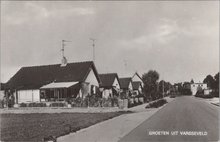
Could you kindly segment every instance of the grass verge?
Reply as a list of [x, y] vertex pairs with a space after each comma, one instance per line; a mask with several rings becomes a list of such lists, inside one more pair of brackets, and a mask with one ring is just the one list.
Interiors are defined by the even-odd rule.
[[117, 112], [95, 113], [56, 113], [48, 114], [43, 113], [21, 114], [1, 114], [1, 128], [0, 132], [2, 141], [42, 141], [43, 138], [51, 136], [58, 137], [64, 135], [65, 135], [71, 132], [75, 132], [83, 128], [85, 128], [105, 120], [121, 115], [122, 114], [129, 113], [131, 112], [126, 112], [122, 111], [121, 112]]

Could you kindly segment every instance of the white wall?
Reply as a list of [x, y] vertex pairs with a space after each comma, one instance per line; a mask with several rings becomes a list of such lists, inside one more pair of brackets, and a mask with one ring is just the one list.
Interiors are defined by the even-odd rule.
[[102, 97], [105, 98], [109, 98], [111, 93], [112, 96], [113, 91], [112, 93], [112, 89], [104, 89], [104, 91], [102, 93]]
[[195, 95], [198, 89], [198, 87], [200, 87], [204, 90], [205, 89], [207, 89], [207, 84], [203, 83], [195, 83], [190, 85], [192, 93], [192, 95]]
[[113, 87], [114, 86], [118, 89], [120, 90], [120, 86], [118, 81], [116, 77], [113, 83]]
[[132, 79], [133, 82], [137, 81], [141, 82], [141, 83], [143, 87], [143, 81], [136, 75], [138, 74], [135, 74]]
[[132, 83], [130, 82], [128, 88], [130, 89], [128, 90], [133, 90]]
[[85, 81], [86, 82], [91, 84], [89, 85], [94, 85], [98, 87], [99, 85], [98, 81], [95, 75], [93, 70], [91, 70], [88, 75]]
[[27, 102], [39, 102], [40, 100], [40, 90], [19, 90], [17, 91], [18, 97], [18, 103]]
[[142, 92], [142, 87], [140, 85], [138, 89], [141, 94]]

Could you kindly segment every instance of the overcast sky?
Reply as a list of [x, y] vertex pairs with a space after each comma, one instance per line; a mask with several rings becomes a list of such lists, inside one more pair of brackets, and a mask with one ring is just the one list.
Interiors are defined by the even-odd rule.
[[42, 1], [38, 2], [26, 1], [27, 2], [15, 1], [11, 2], [2, 0], [1, 5], [1, 82], [7, 82], [21, 67], [26, 66], [56, 64], [61, 62], [61, 39], [73, 41], [65, 46], [65, 55], [69, 62], [74, 62], [92, 60], [92, 43], [90, 37], [97, 39], [95, 50], [95, 64], [99, 73], [117, 72], [120, 77], [131, 75], [136, 71], [142, 74], [151, 69], [159, 71], [160, 79], [164, 79], [171, 82], [190, 81], [192, 77], [196, 81], [202, 81], [207, 74], [215, 75], [219, 70], [219, 1], [199, 1], [195, 2], [191, 1], [184, 2], [178, 1], [138, 1], [116, 2], [105, 1], [101, 2], [96, 1], [76, 2], [65, 1], [53, 2], [46, 2]]

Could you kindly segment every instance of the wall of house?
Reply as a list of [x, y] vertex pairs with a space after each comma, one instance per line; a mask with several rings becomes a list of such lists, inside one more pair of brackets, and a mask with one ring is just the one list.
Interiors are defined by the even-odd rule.
[[112, 93], [112, 89], [104, 89], [102, 93], [102, 97], [105, 98], [109, 98], [111, 93], [112, 96], [113, 91]]
[[113, 83], [113, 87], [114, 85], [119, 91], [120, 89], [119, 80], [118, 82], [117, 78], [116, 77]]
[[140, 85], [138, 89], [141, 94], [142, 92], [142, 87]]
[[99, 84], [97, 79], [93, 70], [91, 69], [85, 81], [85, 83], [89, 83], [87, 85], [87, 89], [86, 87], [87, 91], [86, 92], [82, 90], [82, 95], [84, 96], [88, 94], [89, 93], [90, 95], [91, 91], [91, 87], [92, 85], [98, 87], [99, 87]]
[[79, 94], [81, 98], [85, 98], [90, 92], [90, 87], [89, 83], [85, 83], [85, 82], [81, 84], [80, 94], [79, 92]]
[[130, 89], [128, 90], [133, 90], [132, 83], [130, 82], [128, 88]]
[[135, 77], [134, 75], [132, 79], [133, 82], [137, 81], [141, 82], [141, 83], [143, 87], [143, 82], [135, 73]]
[[4, 90], [0, 90], [0, 100], [3, 100], [4, 96], [5, 95]]
[[97, 86], [98, 88], [99, 84], [98, 81], [95, 75], [93, 70], [90, 70], [90, 71], [85, 81], [86, 82], [90, 84], [91, 85]]
[[200, 87], [204, 90], [205, 89], [207, 89], [207, 84], [201, 83], [195, 83], [190, 85], [191, 87], [192, 95], [195, 95], [199, 87]]
[[[19, 90], [17, 91], [18, 103], [27, 102], [39, 102], [40, 100], [40, 90], [36, 89], [37, 90]], [[16, 93], [14, 93], [15, 98], [16, 100]]]

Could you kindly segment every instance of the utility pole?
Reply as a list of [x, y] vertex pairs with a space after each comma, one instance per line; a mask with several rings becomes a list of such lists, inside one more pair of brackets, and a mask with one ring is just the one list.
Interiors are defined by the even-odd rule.
[[93, 61], [95, 64], [95, 43], [96, 39], [92, 38], [89, 39], [92, 40], [93, 52]]

